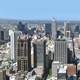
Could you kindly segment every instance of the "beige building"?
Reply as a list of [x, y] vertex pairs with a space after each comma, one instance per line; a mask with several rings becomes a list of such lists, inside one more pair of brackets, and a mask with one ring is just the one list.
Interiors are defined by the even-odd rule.
[[25, 71], [27, 72], [31, 70], [31, 41], [27, 36], [23, 35], [22, 35], [18, 38], [17, 43], [17, 56], [16, 54], [17, 58], [17, 60], [18, 68], [17, 66], [18, 71], [26, 72]]
[[68, 56], [67, 58], [68, 54], [68, 50], [67, 52], [68, 45], [67, 47], [67, 41], [65, 40], [56, 40], [55, 43], [55, 48], [54, 46], [55, 51], [54, 56], [54, 61], [59, 61], [60, 63], [67, 64], [68, 62]]

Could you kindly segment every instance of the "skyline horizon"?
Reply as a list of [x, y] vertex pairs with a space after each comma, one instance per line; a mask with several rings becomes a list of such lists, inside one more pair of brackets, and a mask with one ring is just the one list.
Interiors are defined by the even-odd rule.
[[[4, 18], [0, 17], [0, 20], [21, 20], [22, 21], [29, 20], [27, 21], [31, 20], [29, 21], [33, 20], [37, 21], [35, 20], [46, 20], [53, 21], [51, 20], [62, 21], [79, 21], [80, 19], [80, 18], [63, 18], [65, 19], [61, 18], [55, 18], [57, 17], [48, 18], [34, 18], [36, 19], [30, 18], [31, 19], [27, 18], [26, 19], [22, 18]], [[54, 18], [56, 19], [53, 19]]]

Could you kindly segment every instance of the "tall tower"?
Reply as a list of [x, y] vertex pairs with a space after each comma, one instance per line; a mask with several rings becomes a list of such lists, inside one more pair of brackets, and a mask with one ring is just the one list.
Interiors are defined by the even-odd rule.
[[1, 27], [0, 25], [0, 44], [3, 43], [10, 41], [9, 40], [9, 30], [5, 27]]
[[16, 61], [16, 49], [17, 37], [21, 35], [23, 33], [21, 31], [17, 31], [9, 30], [10, 42], [10, 50], [11, 56], [11, 60]]
[[65, 40], [56, 40], [55, 43], [55, 50], [54, 57], [54, 61], [59, 61], [61, 63], [66, 64], [68, 62], [67, 55], [68, 55], [67, 52], [68, 54], [67, 49], [67, 41]]
[[52, 39], [55, 40], [56, 38], [57, 27], [57, 23], [55, 18], [53, 19], [52, 20]]
[[34, 46], [34, 67], [42, 66], [45, 70], [46, 68], [46, 41], [43, 39], [39, 39], [35, 40], [33, 44]]
[[71, 24], [70, 26], [69, 22], [64, 22], [64, 36], [69, 39], [71, 38]]
[[18, 68], [17, 66], [18, 71], [22, 71], [23, 72], [27, 71], [27, 72], [31, 70], [31, 38], [29, 38], [25, 35], [22, 35], [21, 37], [20, 35], [17, 41], [17, 60]]

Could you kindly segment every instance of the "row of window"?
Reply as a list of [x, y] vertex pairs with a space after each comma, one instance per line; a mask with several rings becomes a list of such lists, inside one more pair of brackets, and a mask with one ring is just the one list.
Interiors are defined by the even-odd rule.
[[28, 61], [26, 60], [19, 60], [17, 61], [18, 65], [18, 71], [22, 70], [23, 71], [27, 71], [28, 69]]

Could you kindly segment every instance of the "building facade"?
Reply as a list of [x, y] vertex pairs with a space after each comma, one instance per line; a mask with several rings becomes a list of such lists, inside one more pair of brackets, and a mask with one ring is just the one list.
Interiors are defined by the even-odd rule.
[[7, 28], [1, 27], [0, 28], [0, 43], [4, 43], [9, 41], [9, 30]]
[[46, 41], [42, 39], [38, 39], [34, 42], [33, 46], [34, 44], [34, 56], [35, 58], [33, 59], [36, 59], [34, 63], [36, 66], [44, 66], [44, 63], [46, 62], [44, 62], [46, 58], [45, 55], [46, 57]]
[[67, 52], [67, 41], [65, 40], [56, 40], [55, 43], [55, 50], [54, 57], [54, 61], [59, 61], [60, 63], [64, 63], [64, 64], [68, 62], [67, 55], [68, 57]]
[[18, 66], [17, 69], [18, 67], [18, 71], [24, 71], [22, 72], [26, 71], [27, 71], [27, 72], [31, 70], [31, 39], [24, 35], [23, 35], [19, 37], [17, 41], [17, 56], [16, 54], [17, 58], [17, 61]]
[[16, 61], [16, 49], [17, 37], [21, 35], [23, 33], [21, 31], [17, 31], [9, 30], [10, 42], [10, 50], [11, 56], [11, 60]]
[[59, 61], [53, 61], [52, 64], [52, 76], [57, 78], [57, 68], [58, 70], [60, 63], [59, 65]]
[[52, 34], [51, 30], [52, 24], [50, 23], [46, 23], [45, 26], [45, 32], [46, 34], [50, 34], [51, 35]]
[[52, 39], [55, 40], [56, 39], [57, 29], [57, 25], [56, 21], [52, 21], [52, 29], [51, 27], [52, 31], [51, 30], [52, 34]]
[[46, 41], [43, 39], [38, 39], [33, 43], [34, 49], [34, 67], [37, 67], [42, 66], [44, 70], [45, 69], [47, 68], [47, 62], [46, 49]]
[[64, 36], [69, 39], [71, 38], [71, 35], [72, 31], [70, 23], [64, 22]]

